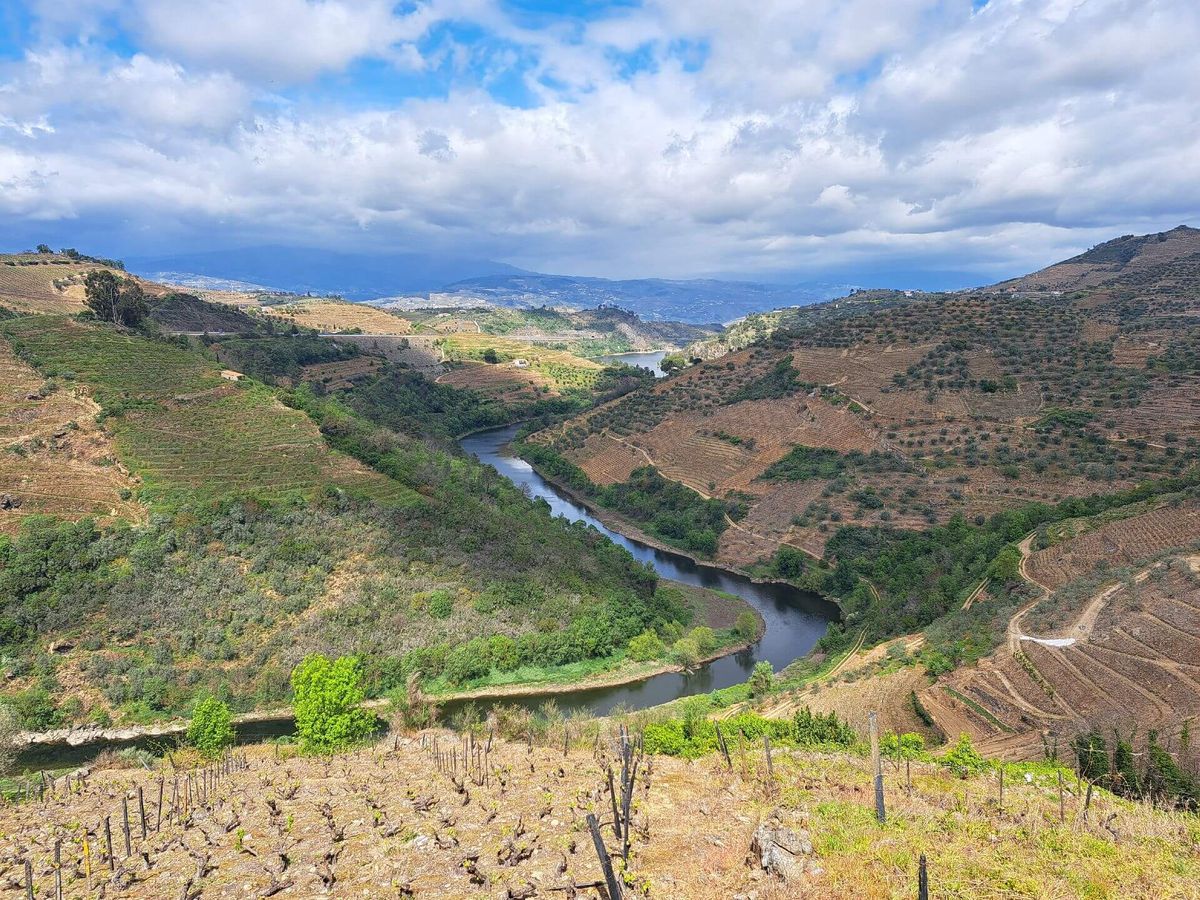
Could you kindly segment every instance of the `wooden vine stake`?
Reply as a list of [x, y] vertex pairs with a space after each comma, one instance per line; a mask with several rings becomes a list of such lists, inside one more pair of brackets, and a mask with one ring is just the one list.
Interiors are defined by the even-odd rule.
[[715, 725], [719, 747], [727, 764], [727, 768], [732, 772], [733, 768], [729, 750], [719, 723]]
[[594, 814], [588, 812], [586, 819], [598, 857], [611, 900], [623, 900], [620, 883], [615, 876], [611, 861], [601, 835], [598, 823]]
[[879, 741], [878, 722], [876, 712], [870, 712], [868, 719], [871, 754], [871, 763], [873, 775], [876, 813], [877, 820], [881, 824], [886, 823], [886, 817], [883, 787], [883, 780]]
[[925, 854], [921, 854], [919, 858], [918, 883], [918, 900], [929, 900], [929, 888], [928, 881], [927, 862]]

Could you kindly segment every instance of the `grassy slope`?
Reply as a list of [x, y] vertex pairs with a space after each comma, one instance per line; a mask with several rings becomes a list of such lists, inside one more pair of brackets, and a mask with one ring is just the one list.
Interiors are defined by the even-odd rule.
[[[217, 364], [195, 350], [63, 316], [6, 319], [3, 334], [46, 375], [96, 398], [119, 455], [142, 480], [142, 494], [156, 514], [147, 529], [110, 535], [72, 534], [89, 551], [65, 577], [0, 584], [18, 677], [8, 691], [42, 688], [49, 694], [27, 726], [36, 731], [105, 711], [135, 721], [178, 713], [198, 689], [225, 690], [241, 710], [285, 699], [287, 670], [306, 652], [357, 653], [366, 658], [373, 692], [392, 688], [416, 666], [433, 678], [450, 652], [470, 638], [495, 634], [543, 641], [522, 660], [540, 669], [538, 654], [583, 662], [589, 670], [620, 663], [613, 650], [582, 651], [583, 638], [558, 631], [573, 623], [602, 638], [618, 634], [617, 647], [654, 619], [653, 581], [620, 550], [550, 516], [489, 470], [416, 439], [378, 429], [330, 401], [305, 411], [281, 405], [273, 389], [257, 382], [226, 382]], [[12, 546], [26, 560], [40, 559], [40, 536]], [[66, 643], [66, 654], [46, 660], [39, 654], [53, 639]], [[56, 718], [52, 705], [71, 695], [81, 706]], [[407, 655], [432, 646], [440, 649], [414, 663]], [[347, 503], [343, 493], [380, 504]], [[330, 448], [327, 440], [344, 442], [346, 454]]]

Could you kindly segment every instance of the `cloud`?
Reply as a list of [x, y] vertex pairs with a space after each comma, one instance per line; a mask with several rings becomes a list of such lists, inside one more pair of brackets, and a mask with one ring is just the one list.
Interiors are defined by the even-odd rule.
[[[123, 253], [156, 232], [194, 242], [273, 240], [396, 243], [486, 253], [532, 268], [620, 275], [801, 274], [903, 267], [973, 271], [981, 280], [1034, 267], [1115, 233], [1173, 225], [1200, 217], [1200, 126], [1187, 85], [1200, 83], [1200, 9], [1190, 0], [993, 1], [978, 10], [959, 0], [764, 0], [752, 15], [718, 0], [661, 1], [600, 11], [591, 19], [517, 20], [489, 0], [436, 0], [395, 9], [391, 3], [275, 0], [249, 4], [147, 0], [145, 5], [95, 3], [74, 32], [60, 20], [45, 20], [40, 40], [0, 71], [0, 201], [11, 234], [25, 222], [116, 220]], [[498, 92], [501, 84], [525, 88], [520, 107]], [[131, 49], [102, 37], [120, 33]], [[362, 75], [367, 59], [385, 66]]]

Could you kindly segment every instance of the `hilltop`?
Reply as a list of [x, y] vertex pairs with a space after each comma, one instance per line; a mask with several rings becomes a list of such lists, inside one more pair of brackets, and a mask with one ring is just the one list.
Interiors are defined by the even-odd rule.
[[[758, 575], [784, 577], [839, 598], [846, 620], [821, 643], [828, 650], [846, 649], [860, 634], [871, 644], [891, 636], [925, 632], [922, 658], [934, 676], [996, 652], [987, 675], [930, 694], [930, 710], [952, 734], [964, 728], [982, 739], [1012, 735], [1007, 753], [1036, 755], [1045, 727], [1067, 736], [1087, 727], [1175, 721], [1200, 712], [1200, 686], [1184, 648], [1200, 637], [1187, 562], [1200, 540], [1195, 507], [1200, 416], [1198, 231], [1183, 228], [1157, 235], [1119, 239], [1025, 279], [951, 295], [872, 291], [759, 319], [742, 337], [727, 331], [712, 358], [533, 435], [523, 451], [541, 469], [669, 543]], [[1088, 638], [1069, 650], [1021, 637], [1067, 638], [1088, 597], [1127, 578], [1173, 584], [1149, 625], [1135, 615], [1138, 602], [1110, 593], [1086, 615]], [[1071, 554], [1073, 569], [1044, 592], [1034, 573], [1027, 579], [1022, 553], [1031, 554], [1030, 574], [1053, 552]], [[1070, 550], [1084, 534], [1111, 535], [1085, 553]], [[1037, 612], [1047, 607], [1060, 610], [1053, 621]], [[1061, 294], [1034, 287], [1060, 284]], [[1001, 644], [1015, 632], [1010, 653]]]
[[1185, 300], [1200, 275], [1200, 230], [1181, 225], [1170, 231], [1146, 235], [1125, 235], [1100, 244], [1081, 254], [1026, 276], [997, 284], [996, 289], [1012, 291], [1036, 291], [1133, 290], [1164, 300], [1176, 295]]

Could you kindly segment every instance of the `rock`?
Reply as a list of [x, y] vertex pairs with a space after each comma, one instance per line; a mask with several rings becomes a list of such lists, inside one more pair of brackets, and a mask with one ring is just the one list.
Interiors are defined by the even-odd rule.
[[752, 837], [751, 852], [764, 870], [789, 882], [799, 879], [810, 866], [813, 848], [807, 831], [797, 831], [784, 827], [777, 818], [771, 818], [756, 829]]
[[18, 509], [22, 506], [20, 498], [12, 496], [8, 494], [0, 494], [0, 510], [11, 510]]

